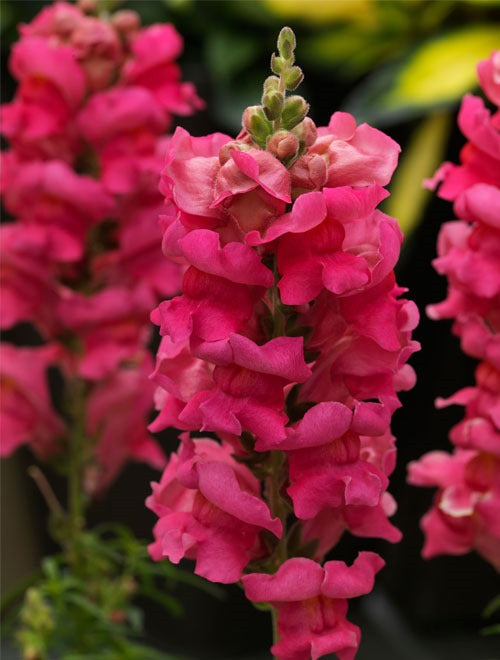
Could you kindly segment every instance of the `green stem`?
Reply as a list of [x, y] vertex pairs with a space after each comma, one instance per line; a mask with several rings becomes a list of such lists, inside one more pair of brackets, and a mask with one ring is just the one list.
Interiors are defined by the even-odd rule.
[[[278, 614], [275, 608], [272, 608], [271, 611], [272, 620], [273, 642], [273, 646], [278, 643], [279, 639], [278, 622]], [[277, 660], [278, 659], [274, 656], [273, 655], [273, 660]]]
[[71, 395], [72, 428], [69, 439], [68, 450], [68, 538], [63, 540], [63, 545], [67, 546], [69, 551], [68, 556], [71, 564], [72, 559], [76, 561], [75, 552], [80, 534], [84, 526], [85, 499], [83, 490], [84, 457], [85, 435], [85, 384], [79, 378], [72, 382]]

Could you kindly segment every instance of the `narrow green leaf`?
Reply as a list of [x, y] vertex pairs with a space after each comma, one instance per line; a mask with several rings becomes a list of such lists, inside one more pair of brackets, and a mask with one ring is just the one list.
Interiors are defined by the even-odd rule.
[[428, 199], [431, 193], [423, 188], [422, 181], [432, 175], [442, 161], [450, 125], [450, 117], [448, 113], [434, 113], [423, 119], [414, 131], [405, 150], [390, 187], [391, 195], [386, 202], [385, 209], [388, 214], [398, 219], [402, 231], [407, 236], [412, 232], [421, 220]]

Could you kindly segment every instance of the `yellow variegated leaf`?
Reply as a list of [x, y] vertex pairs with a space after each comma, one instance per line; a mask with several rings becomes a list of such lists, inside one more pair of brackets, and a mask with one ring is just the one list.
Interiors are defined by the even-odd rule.
[[404, 149], [402, 158], [390, 187], [391, 195], [386, 202], [384, 210], [397, 219], [404, 234], [409, 235], [420, 221], [428, 198], [431, 193], [422, 186], [423, 180], [433, 175], [443, 158], [450, 125], [450, 117], [448, 113], [435, 113], [428, 116], [417, 126], [410, 139], [408, 146]]
[[476, 67], [478, 61], [489, 56], [492, 51], [500, 47], [500, 25], [478, 25], [450, 33], [421, 45], [400, 72], [393, 87], [384, 100], [384, 105], [389, 108], [398, 105], [437, 105], [457, 99], [476, 85], [477, 76]]
[[271, 13], [283, 19], [292, 19], [296, 18], [312, 24], [322, 24], [326, 22], [336, 22], [363, 23], [372, 22], [376, 19], [377, 11], [375, 0], [263, 0], [264, 4]]

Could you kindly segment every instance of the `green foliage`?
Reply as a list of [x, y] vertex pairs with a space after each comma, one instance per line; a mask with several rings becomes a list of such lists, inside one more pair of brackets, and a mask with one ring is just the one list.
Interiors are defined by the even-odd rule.
[[448, 113], [436, 113], [424, 118], [413, 132], [390, 185], [391, 195], [385, 204], [385, 211], [390, 215], [397, 218], [405, 236], [409, 236], [417, 225], [422, 215], [431, 192], [422, 186], [423, 180], [432, 176], [441, 162], [447, 139], [451, 118]]
[[143, 615], [133, 600], [138, 596], [144, 596], [159, 603], [170, 616], [179, 617], [183, 612], [181, 604], [170, 592], [177, 583], [184, 582], [218, 596], [222, 592], [202, 580], [175, 567], [166, 561], [155, 564], [150, 558], [145, 544], [136, 539], [127, 528], [117, 525], [107, 525], [92, 531], [83, 531], [78, 538], [70, 566], [64, 554], [48, 557], [43, 562], [41, 572], [27, 589], [22, 603], [16, 607], [14, 602], [19, 593], [7, 598], [2, 607], [3, 612], [9, 612], [11, 625], [17, 616], [16, 638], [25, 659], [42, 660], [54, 656], [63, 660], [73, 660], [96, 657], [112, 660], [145, 660], [171, 657], [142, 645], [138, 640], [143, 632]]
[[[483, 612], [483, 617], [489, 619], [494, 615], [500, 612], [500, 595], [498, 595], [487, 605]], [[500, 635], [500, 623], [496, 623], [482, 629], [481, 632], [484, 635]]]

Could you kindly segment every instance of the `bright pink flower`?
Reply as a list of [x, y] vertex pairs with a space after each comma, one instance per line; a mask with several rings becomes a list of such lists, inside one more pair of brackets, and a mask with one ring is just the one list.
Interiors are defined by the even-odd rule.
[[62, 323], [77, 335], [82, 344], [83, 352], [76, 368], [80, 375], [91, 380], [98, 380], [109, 374], [125, 360], [134, 360], [148, 340], [149, 330], [145, 322], [153, 300], [148, 288], [140, 286], [133, 290], [123, 287], [110, 287], [88, 297], [73, 292], [61, 300], [57, 312]]
[[53, 161], [24, 163], [17, 161], [12, 152], [4, 160], [4, 167], [2, 175], [2, 187], [6, 208], [27, 225], [41, 225], [49, 228], [52, 235], [57, 234], [60, 242], [64, 242], [66, 248], [63, 254], [64, 260], [68, 260], [69, 256], [78, 259], [82, 257], [86, 230], [93, 224], [112, 213], [114, 206], [113, 200], [105, 191], [100, 183], [89, 177], [76, 174], [65, 162]]
[[183, 434], [181, 448], [178, 453], [171, 455], [166, 469], [159, 484], [153, 484], [153, 494], [147, 499], [147, 505], [160, 517], [154, 531], [156, 540], [150, 547], [151, 556], [157, 560], [167, 557], [175, 564], [183, 557], [196, 559], [195, 573], [213, 581], [229, 583], [238, 581], [245, 566], [262, 552], [259, 537], [260, 531], [267, 530], [280, 538], [282, 529], [279, 519], [272, 518], [268, 508], [259, 495], [259, 482], [247, 468], [232, 458], [232, 448], [207, 439], [191, 440], [187, 434]]
[[498, 508], [500, 504], [500, 460], [490, 454], [459, 449], [452, 455], [441, 452], [432, 452], [409, 465], [409, 483], [421, 486], [439, 486], [434, 506], [422, 520], [422, 528], [426, 536], [426, 540], [423, 550], [423, 556], [427, 558], [442, 554], [462, 555], [474, 549], [500, 571], [500, 526], [498, 516]]
[[[51, 259], [64, 259], [68, 245], [65, 240], [59, 241], [60, 236], [48, 233], [44, 227], [34, 226], [25, 227], [18, 223], [7, 223], [0, 227], [0, 249], [1, 297], [2, 298], [0, 328], [9, 328], [21, 321], [36, 321], [43, 333], [49, 335], [58, 325], [54, 315], [54, 310], [63, 288], [55, 281]], [[70, 243], [69, 250], [69, 258], [75, 258]]]
[[482, 89], [491, 102], [500, 107], [500, 51], [493, 51], [493, 52], [489, 59], [481, 61], [478, 65], [478, 74]]
[[88, 467], [85, 482], [88, 493], [102, 492], [113, 481], [128, 459], [143, 461], [157, 469], [162, 469], [167, 460], [160, 447], [147, 431], [147, 417], [151, 407], [153, 385], [148, 379], [152, 360], [148, 354], [144, 354], [140, 363], [136, 366], [130, 365], [115, 371], [107, 378], [98, 383], [89, 396], [86, 423], [89, 436], [98, 438], [95, 456], [95, 465]]
[[374, 576], [385, 564], [376, 553], [361, 552], [350, 568], [342, 561], [329, 561], [322, 567], [314, 561], [304, 558], [292, 558], [282, 564], [275, 575], [253, 573], [242, 577], [246, 597], [253, 602], [268, 602], [278, 610], [279, 641], [271, 648], [272, 654], [281, 660], [314, 660], [334, 652], [340, 660], [350, 660], [355, 657], [360, 638], [360, 630], [347, 620], [348, 600], [370, 592], [373, 588]]
[[[399, 145], [387, 135], [365, 123], [357, 127], [353, 116], [343, 112], [337, 112], [332, 115], [328, 127], [318, 128], [318, 138], [307, 153], [321, 155], [325, 161], [327, 168], [327, 174], [326, 187], [345, 186], [365, 186], [375, 184], [385, 186], [390, 180], [397, 163], [400, 150]], [[294, 173], [295, 165], [291, 170], [292, 180]]]
[[312, 367], [313, 375], [301, 388], [301, 399], [305, 401], [320, 401], [337, 400], [350, 406], [354, 400], [377, 398], [391, 407], [392, 411], [399, 405], [396, 393], [397, 389], [410, 389], [413, 385], [412, 369], [405, 364], [409, 356], [419, 348], [419, 344], [411, 339], [411, 333], [418, 321], [418, 312], [413, 302], [396, 299], [401, 291], [394, 283], [394, 278], [391, 274], [381, 283], [362, 293], [346, 297], [334, 297], [330, 292], [322, 292], [312, 310], [304, 314], [303, 324], [314, 327], [314, 331], [307, 344], [307, 349], [321, 352]]
[[213, 365], [192, 355], [187, 342], [173, 343], [169, 336], [164, 336], [157, 353], [156, 367], [150, 377], [158, 387], [155, 396], [156, 407], [160, 412], [157, 418], [150, 424], [149, 429], [154, 432], [161, 430], [169, 426], [184, 427], [178, 417], [187, 403], [198, 392], [212, 387], [213, 383], [212, 377]]
[[[182, 289], [184, 294], [169, 301], [162, 302], [151, 316], [152, 321], [161, 326], [161, 335], [169, 334], [176, 343], [191, 337], [193, 341], [201, 343], [224, 340], [229, 333], [241, 331], [252, 315], [254, 306], [264, 293], [264, 287], [237, 283], [224, 278], [203, 272], [192, 266], [184, 274]], [[255, 280], [263, 279], [257, 273]]]
[[[308, 230], [303, 233], [293, 227], [288, 235], [282, 237], [278, 250], [278, 267], [283, 276], [279, 283], [282, 300], [286, 304], [303, 304], [317, 297], [324, 288], [338, 295], [348, 295], [376, 284], [392, 270], [397, 260], [402, 236], [396, 221], [374, 209], [387, 194], [382, 188], [373, 186], [356, 189], [350, 187], [326, 188], [323, 192], [324, 200], [322, 214], [317, 216], [315, 227], [308, 218]], [[295, 204], [302, 209], [307, 198], [319, 193], [310, 193], [299, 198]], [[315, 200], [315, 206], [319, 206], [319, 200]]]
[[214, 387], [210, 390], [203, 390], [194, 395], [178, 418], [192, 428], [240, 435], [244, 429], [255, 434], [257, 450], [264, 450], [271, 444], [275, 445], [285, 438], [284, 425], [288, 419], [283, 411], [284, 401], [284, 388], [291, 383], [304, 382], [311, 373], [303, 358], [303, 338], [278, 337], [261, 346], [240, 335], [230, 334], [224, 351], [217, 356], [218, 366], [213, 370]]
[[194, 86], [188, 82], [180, 83], [181, 72], [174, 60], [181, 54], [183, 47], [183, 39], [171, 24], [154, 24], [140, 31], [132, 40], [131, 46], [132, 56], [125, 65], [123, 69], [123, 78], [127, 84], [136, 85], [150, 90], [161, 107], [171, 113], [182, 115], [190, 115], [194, 110], [204, 108], [205, 104], [197, 95]]
[[65, 432], [65, 425], [53, 409], [48, 388], [47, 368], [58, 361], [57, 348], [54, 344], [33, 348], [21, 348], [2, 343], [0, 347], [1, 356], [0, 365], [2, 390], [1, 405], [1, 438], [0, 455], [5, 456], [10, 454], [23, 444], [28, 444], [35, 454], [44, 459], [57, 450], [57, 441]]

